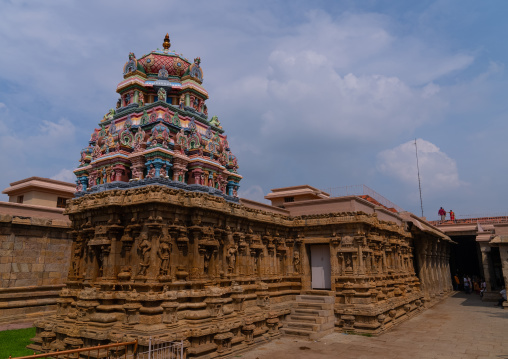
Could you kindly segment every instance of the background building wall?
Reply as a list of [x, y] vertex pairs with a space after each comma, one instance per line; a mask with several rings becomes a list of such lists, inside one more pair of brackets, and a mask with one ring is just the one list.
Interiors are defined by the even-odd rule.
[[72, 240], [68, 233], [70, 223], [66, 220], [16, 216], [0, 214], [0, 322], [29, 319], [55, 310], [59, 291], [64, 285], [68, 272]]
[[31, 191], [25, 194], [24, 193], [23, 203], [26, 204], [37, 205], [51, 207], [57, 207], [58, 195], [53, 193], [48, 193], [37, 191]]

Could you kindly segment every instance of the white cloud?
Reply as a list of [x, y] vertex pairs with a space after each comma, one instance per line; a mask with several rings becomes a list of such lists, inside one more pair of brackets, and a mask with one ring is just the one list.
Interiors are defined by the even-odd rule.
[[68, 169], [61, 169], [57, 174], [51, 177], [51, 179], [53, 179], [68, 182], [75, 182], [76, 178], [72, 170]]
[[60, 145], [63, 143], [67, 143], [73, 140], [75, 135], [76, 130], [74, 124], [67, 119], [63, 118], [55, 122], [43, 120], [39, 126], [39, 130], [37, 133], [36, 137], [39, 144], [43, 144], [49, 147], [52, 147], [56, 144]]
[[[438, 10], [420, 26], [417, 19], [429, 5], [411, 9], [411, 14], [394, 13], [381, 6], [375, 9], [394, 16], [364, 12], [367, 7], [305, 2], [291, 7], [277, 2], [268, 4], [227, 1], [218, 3], [201, 3], [199, 13], [193, 7], [180, 7], [176, 1], [154, 1], [151, 7], [138, 7], [134, 13], [129, 1], [122, 5], [96, 1], [68, 4], [49, 0], [42, 3], [6, 2], [0, 13], [0, 46], [7, 55], [0, 58], [0, 154], [4, 182], [13, 181], [29, 175], [49, 176], [78, 164], [79, 150], [86, 145], [90, 134], [108, 108], [114, 107], [117, 96], [115, 86], [122, 78], [122, 68], [131, 50], [139, 57], [160, 46], [164, 33], [169, 32], [173, 49], [191, 59], [200, 55], [205, 75], [204, 85], [211, 97], [207, 103], [210, 115], [219, 115], [244, 178], [240, 192], [261, 201], [264, 188], [306, 183], [324, 187], [377, 180], [374, 154], [414, 136], [416, 129], [422, 138], [436, 129], [460, 150], [460, 164], [477, 163], [502, 148], [494, 148], [492, 136], [498, 136], [497, 144], [503, 141], [498, 123], [504, 124], [505, 112], [502, 106], [505, 89], [502, 59], [485, 44], [473, 45], [444, 32], [438, 36], [429, 36], [427, 31], [444, 18]], [[486, 138], [471, 152], [464, 143], [479, 132], [478, 118]], [[153, 24], [130, 31], [118, 24], [137, 22]], [[488, 71], [477, 76], [486, 66], [482, 58], [487, 53], [493, 58]], [[494, 111], [500, 120], [493, 124], [488, 118]], [[169, 16], [173, 19], [170, 28], [165, 20]], [[469, 172], [461, 175], [473, 182]], [[501, 168], [489, 161], [489, 168]], [[488, 178], [505, 178], [499, 174]], [[319, 6], [324, 9], [308, 11]], [[357, 12], [342, 11], [349, 8]]]
[[[32, 176], [38, 176], [47, 177], [51, 176], [54, 166], [60, 166], [70, 157], [75, 159], [79, 158], [79, 148], [76, 144], [76, 128], [68, 119], [61, 119], [55, 122], [43, 120], [37, 125], [26, 123], [22, 126], [9, 115], [8, 111], [0, 111], [0, 164], [4, 170], [0, 179], [0, 187], [5, 188], [9, 182]], [[71, 178], [61, 170], [57, 175], [61, 180], [73, 182], [75, 178]]]
[[473, 60], [470, 55], [439, 52], [420, 40], [394, 36], [391, 32], [390, 19], [381, 15], [367, 14], [347, 14], [335, 19], [324, 13], [318, 11], [310, 13], [307, 22], [301, 25], [291, 34], [275, 41], [273, 49], [268, 56], [265, 73], [242, 75], [219, 90], [220, 100], [226, 100], [256, 121], [259, 137], [251, 136], [247, 140], [263, 141], [263, 146], [270, 151], [280, 147], [281, 141], [294, 148], [298, 142], [314, 149], [328, 141], [349, 141], [354, 138], [357, 147], [373, 144], [380, 146], [408, 133], [423, 125], [441, 121], [447, 106], [447, 89], [435, 82], [444, 76], [468, 66]]
[[[418, 149], [418, 161], [422, 186], [425, 190], [426, 194], [432, 196], [436, 194], [440, 194], [446, 191], [456, 191], [467, 184], [460, 180], [456, 161], [440, 150], [437, 146], [432, 143], [419, 138], [417, 141]], [[416, 150], [414, 141], [409, 141], [394, 148], [380, 152], [377, 156], [377, 168], [380, 173], [393, 178], [405, 185], [417, 188], [418, 182], [417, 171]]]
[[240, 198], [244, 198], [263, 203], [267, 203], [267, 199], [264, 199], [264, 194], [265, 196], [263, 189], [258, 185], [253, 185], [244, 190], [240, 189], [238, 194]]

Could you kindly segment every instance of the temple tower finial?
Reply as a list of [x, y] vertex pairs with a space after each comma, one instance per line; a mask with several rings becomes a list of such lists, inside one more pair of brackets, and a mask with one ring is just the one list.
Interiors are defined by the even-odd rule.
[[170, 47], [171, 45], [169, 37], [169, 34], [167, 33], [164, 39], [163, 46], [164, 50], [167, 51]]

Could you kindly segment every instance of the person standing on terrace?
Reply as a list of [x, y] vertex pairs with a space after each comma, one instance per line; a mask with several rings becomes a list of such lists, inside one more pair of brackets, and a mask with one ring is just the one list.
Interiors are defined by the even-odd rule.
[[454, 214], [453, 210], [450, 210], [449, 214], [450, 216], [450, 220], [453, 222], [455, 222], [455, 212]]
[[442, 208], [444, 207], [440, 207], [439, 212], [438, 210], [438, 214], [441, 218], [441, 221], [445, 221], [446, 213], [446, 211]]

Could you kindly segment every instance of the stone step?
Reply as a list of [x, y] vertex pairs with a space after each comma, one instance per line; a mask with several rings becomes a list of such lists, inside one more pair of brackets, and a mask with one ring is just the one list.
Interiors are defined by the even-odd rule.
[[320, 327], [319, 332], [325, 331], [330, 329], [334, 329], [335, 327], [335, 320], [331, 320], [331, 321], [321, 324], [320, 323]]
[[301, 302], [297, 302], [297, 308], [301, 309], [305, 309], [324, 310], [332, 310], [334, 305], [333, 303], [321, 303]]
[[291, 314], [286, 319], [281, 330], [283, 334], [294, 336], [304, 336], [313, 339], [319, 338], [332, 332], [335, 330], [335, 316], [334, 311], [335, 297], [331, 295], [323, 295], [304, 294], [296, 296], [296, 306], [291, 309]]
[[322, 331], [320, 332], [314, 332], [307, 330], [303, 329], [289, 328], [282, 328], [280, 329], [283, 334], [291, 336], [306, 337], [309, 339], [313, 340], [318, 339], [329, 334], [333, 333], [336, 329], [334, 327]]
[[283, 334], [288, 335], [304, 337], [310, 337], [311, 334], [313, 334], [313, 331], [304, 329], [290, 328], [284, 328], [284, 327], [280, 329]]
[[309, 335], [309, 339], [314, 340], [321, 338], [325, 336], [334, 332], [335, 331], [335, 327], [333, 326], [334, 327], [315, 333], [313, 333]]
[[286, 318], [287, 321], [304, 322], [320, 324], [326, 323], [330, 321], [334, 321], [335, 320], [334, 316], [312, 316], [304, 315], [292, 314]]
[[335, 303], [335, 298], [331, 296], [325, 296], [305, 295], [298, 295], [296, 298], [296, 302], [302, 302], [323, 303]]
[[324, 318], [322, 317], [314, 316], [310, 315], [306, 315], [290, 314], [286, 319], [286, 320], [291, 321], [311, 322], [314, 323], [319, 318]]
[[287, 321], [284, 325], [284, 327], [291, 328], [300, 328], [311, 330], [315, 332], [318, 332], [329, 329], [334, 327], [335, 324], [334, 321], [331, 321], [320, 324], [305, 322], [299, 322]]
[[320, 330], [320, 324], [311, 323], [305, 322], [293, 322], [289, 321], [284, 324], [285, 329], [286, 328], [292, 328], [310, 330], [308, 331], [316, 332]]
[[306, 295], [325, 296], [330, 296], [335, 297], [336, 293], [335, 291], [327, 290], [306, 290], [302, 291], [302, 294]]
[[321, 310], [302, 308], [292, 308], [291, 310], [291, 314], [294, 315], [300, 315], [313, 316], [326, 317], [335, 315], [333, 310]]

